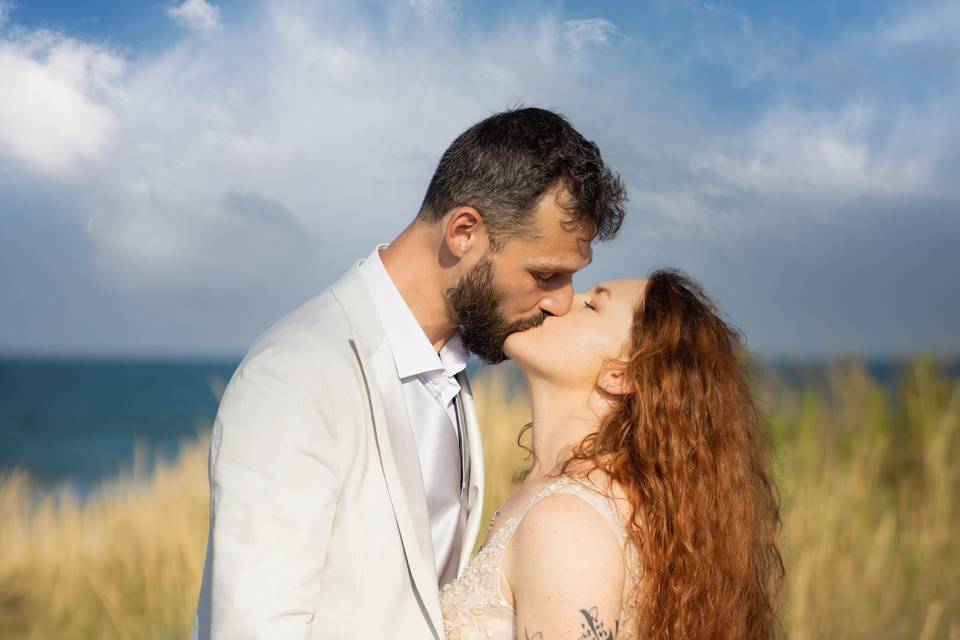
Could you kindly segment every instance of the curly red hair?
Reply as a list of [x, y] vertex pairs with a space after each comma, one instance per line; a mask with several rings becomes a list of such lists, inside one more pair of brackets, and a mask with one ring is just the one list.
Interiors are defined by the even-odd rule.
[[624, 362], [631, 388], [604, 418], [597, 432], [582, 441], [568, 462], [585, 461], [607, 473], [625, 491], [631, 505], [630, 538], [639, 553], [642, 575], [639, 592], [638, 636], [650, 640], [765, 640], [779, 635], [776, 608], [784, 571], [777, 540], [780, 528], [778, 497], [769, 469], [767, 440], [750, 392], [744, 346], [740, 334], [723, 321], [712, 302], [694, 281], [675, 270], [660, 269], [652, 272], [636, 310]]

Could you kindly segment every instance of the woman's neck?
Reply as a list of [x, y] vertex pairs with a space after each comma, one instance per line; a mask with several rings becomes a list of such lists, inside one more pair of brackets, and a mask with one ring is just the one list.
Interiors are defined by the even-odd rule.
[[575, 447], [588, 435], [596, 431], [605, 408], [605, 402], [591, 389], [575, 389], [558, 387], [545, 380], [528, 380], [531, 394], [533, 419], [532, 424], [532, 449], [535, 462], [528, 476], [529, 482], [534, 482], [553, 472], [559, 462], [567, 458], [566, 452]]

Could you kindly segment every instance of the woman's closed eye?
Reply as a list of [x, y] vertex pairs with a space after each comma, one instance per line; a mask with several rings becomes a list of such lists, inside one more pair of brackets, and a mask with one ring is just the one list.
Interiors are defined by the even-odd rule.
[[588, 308], [594, 311], [596, 311], [597, 310], [595, 306], [593, 306], [592, 302], [588, 300], [584, 300], [584, 305]]

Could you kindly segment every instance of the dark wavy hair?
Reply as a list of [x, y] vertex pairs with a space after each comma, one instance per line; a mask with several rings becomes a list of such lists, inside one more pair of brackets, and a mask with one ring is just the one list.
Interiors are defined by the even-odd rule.
[[575, 461], [586, 461], [591, 468], [600, 468], [625, 490], [631, 506], [630, 538], [640, 557], [638, 636], [649, 640], [765, 640], [779, 635], [776, 610], [784, 569], [778, 546], [780, 526], [779, 501], [769, 468], [767, 438], [751, 395], [743, 342], [739, 333], [724, 322], [711, 301], [694, 281], [677, 271], [662, 269], [652, 272], [636, 310], [623, 364], [633, 389], [617, 401], [596, 432], [581, 441], [562, 470]]
[[510, 239], [533, 236], [529, 218], [541, 197], [550, 192], [558, 194], [558, 203], [569, 215], [569, 225], [587, 230], [591, 239], [614, 239], [622, 225], [626, 195], [621, 179], [604, 165], [597, 145], [586, 139], [561, 115], [542, 108], [519, 108], [495, 114], [475, 124], [456, 138], [443, 154], [429, 185], [417, 219], [429, 221], [441, 220], [451, 209], [461, 206], [473, 206], [483, 218], [495, 249]]

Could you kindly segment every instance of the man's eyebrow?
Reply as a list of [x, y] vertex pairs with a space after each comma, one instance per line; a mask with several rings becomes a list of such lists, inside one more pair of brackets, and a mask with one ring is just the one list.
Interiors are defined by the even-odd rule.
[[591, 264], [593, 260], [592, 255], [583, 267], [573, 266], [573, 267], [547, 261], [539, 262], [534, 262], [531, 266], [532, 269], [546, 272], [550, 272], [566, 274], [573, 274]]
[[578, 269], [574, 268], [570, 268], [564, 265], [544, 262], [545, 263], [536, 263], [531, 265], [531, 269], [536, 271], [563, 274], [574, 274]]

